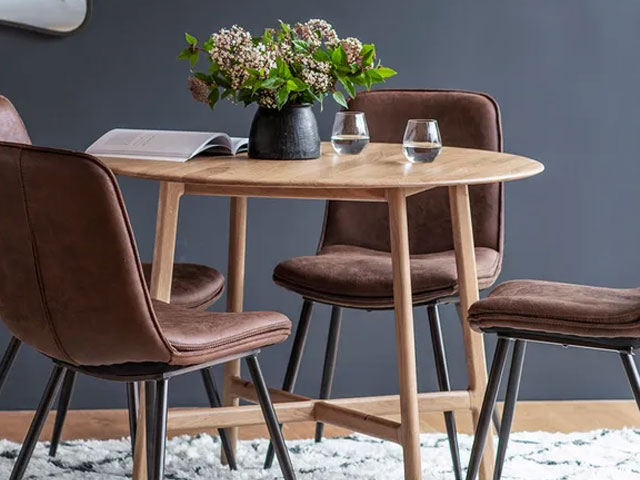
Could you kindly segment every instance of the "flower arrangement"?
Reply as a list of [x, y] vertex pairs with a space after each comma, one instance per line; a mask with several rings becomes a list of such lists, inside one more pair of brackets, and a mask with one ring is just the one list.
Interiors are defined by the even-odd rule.
[[281, 21], [277, 29], [267, 28], [261, 37], [254, 37], [242, 27], [235, 25], [230, 28], [224, 28], [215, 33], [200, 47], [196, 38], [189, 34], [185, 34], [187, 46], [178, 57], [189, 61], [193, 70], [201, 53], [205, 53], [210, 66], [206, 72], [193, 72], [189, 79], [189, 87], [195, 99], [214, 107], [219, 99], [226, 99], [246, 105], [256, 103], [262, 107], [281, 110], [285, 105], [295, 105], [321, 103], [328, 94], [340, 105], [347, 107], [346, 95], [355, 98], [357, 86], [368, 88], [396, 74], [394, 70], [383, 66], [377, 60], [374, 44], [365, 44], [353, 37], [341, 39], [331, 25], [324, 20], [313, 19], [292, 26]]

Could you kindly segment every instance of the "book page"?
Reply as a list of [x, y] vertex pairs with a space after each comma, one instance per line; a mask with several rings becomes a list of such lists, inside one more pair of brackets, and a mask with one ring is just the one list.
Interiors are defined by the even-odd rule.
[[186, 161], [197, 153], [213, 139], [219, 137], [228, 137], [224, 134], [207, 132], [198, 132], [124, 129], [114, 129], [102, 136], [87, 149], [87, 153], [98, 156], [136, 158], [143, 158], [176, 161]]
[[244, 137], [230, 137], [232, 148], [232, 154], [235, 155], [248, 151], [248, 138]]

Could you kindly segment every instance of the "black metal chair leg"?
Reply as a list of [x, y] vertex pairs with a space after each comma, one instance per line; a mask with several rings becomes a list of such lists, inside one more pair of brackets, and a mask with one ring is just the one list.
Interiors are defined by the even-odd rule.
[[155, 453], [155, 423], [156, 413], [155, 409], [156, 405], [156, 381], [145, 381], [145, 400], [146, 410], [145, 414], [146, 426], [147, 454], [147, 461], [148, 479], [155, 479], [155, 461], [154, 457]]
[[621, 353], [620, 356], [628, 378], [630, 383], [631, 388], [635, 399], [639, 409], [640, 409], [640, 377], [632, 355], [625, 353]]
[[474, 438], [466, 480], [475, 480], [478, 473], [488, 433], [490, 429], [491, 415], [496, 403], [501, 379], [507, 355], [509, 344], [511, 340], [503, 338], [499, 338], [493, 359], [487, 386], [479, 419]]
[[23, 343], [16, 337], [12, 337], [2, 358], [0, 361], [0, 392], [4, 385], [10, 371], [14, 363], [18, 353]]
[[149, 480], [163, 480], [164, 476], [167, 426], [168, 404], [168, 380], [155, 381], [155, 405], [153, 423], [153, 431], [149, 433], [153, 433], [152, 456], [153, 466], [150, 470], [149, 475]]
[[64, 377], [58, 401], [58, 406], [56, 414], [55, 422], [50, 444], [49, 456], [55, 457], [61, 439], [65, 421], [70, 404], [73, 391], [77, 374], [71, 370], [67, 370]]
[[[451, 389], [445, 351], [437, 305], [427, 305], [427, 311], [430, 328], [431, 338], [435, 360], [436, 372], [440, 391], [450, 391]], [[457, 435], [457, 430], [454, 412], [450, 411], [444, 413], [445, 422], [450, 448], [455, 479], [462, 480], [462, 472]]]
[[[332, 306], [330, 325], [325, 355], [319, 399], [329, 399], [331, 394], [337, 356], [341, 325], [342, 313], [342, 308], [337, 306]], [[319, 422], [316, 424], [315, 437], [315, 442], [318, 443], [322, 441], [324, 427], [324, 423]]]
[[137, 423], [139, 408], [139, 390], [137, 382], [128, 382], [126, 385], [128, 410], [130, 434], [132, 450], [132, 457], [134, 454]]
[[[494, 427], [497, 433], [501, 430], [501, 423], [500, 416], [498, 411], [497, 404], [496, 405], [492, 413], [492, 420]], [[460, 319], [462, 319], [462, 317], [459, 303], [456, 303], [456, 309], [458, 313]]]
[[281, 430], [268, 390], [261, 372], [257, 358], [253, 355], [246, 358], [249, 369], [256, 391], [258, 398], [267, 426], [283, 476], [285, 480], [295, 480], [296, 478], [286, 445], [283, 438]]
[[516, 340], [513, 351], [503, 413], [502, 417], [501, 428], [499, 432], [499, 441], [494, 471], [494, 480], [498, 480], [501, 478], [511, 429], [516, 405], [519, 391], [526, 348], [526, 341]]
[[[200, 370], [211, 408], [217, 408], [222, 406], [215, 380], [211, 372], [210, 368], [205, 368]], [[222, 447], [229, 466], [230, 470], [237, 470], [237, 465], [234, 452], [228, 437], [227, 431], [224, 429], [218, 429], [218, 433], [220, 438]]]
[[[300, 317], [297, 328], [283, 383], [282, 390], [292, 392], [295, 386], [304, 349], [309, 329], [311, 316], [313, 308], [313, 302], [305, 299], [302, 306]], [[273, 445], [269, 443], [264, 465], [265, 470], [271, 468], [274, 457]]]
[[21, 480], [28, 465], [50, 410], [66, 369], [58, 365], [54, 365], [51, 375], [33, 419], [11, 474], [10, 480]]

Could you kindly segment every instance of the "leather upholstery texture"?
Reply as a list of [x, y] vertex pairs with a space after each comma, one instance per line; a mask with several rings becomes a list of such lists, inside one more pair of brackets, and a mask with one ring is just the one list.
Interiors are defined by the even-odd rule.
[[[174, 263], [170, 302], [175, 305], [187, 308], [195, 308], [204, 310], [215, 302], [222, 294], [224, 290], [225, 282], [224, 276], [218, 270], [204, 265], [185, 263]], [[151, 281], [152, 263], [142, 263], [143, 272], [146, 285], [150, 287]]]
[[147, 289], [134, 238], [119, 188], [111, 171], [96, 158], [84, 154], [0, 142], [0, 224], [11, 227], [0, 230], [0, 314], [10, 331], [21, 340], [49, 356], [76, 365], [107, 365], [131, 362], [155, 362], [180, 365], [216, 360], [238, 349], [253, 349], [283, 341], [289, 333], [291, 323], [283, 315], [271, 312], [223, 314], [186, 309], [177, 306], [157, 307], [161, 313], [157, 314]]
[[[382, 251], [346, 245], [333, 245], [324, 248], [315, 256], [297, 257], [281, 263], [276, 268], [274, 275], [278, 284], [303, 294], [305, 298], [347, 307], [370, 308], [392, 308], [394, 303], [392, 266], [390, 253]], [[413, 298], [415, 303], [423, 303], [454, 294], [457, 290], [457, 272], [454, 252], [450, 251], [412, 255], [410, 261]], [[486, 288], [492, 284], [500, 264], [500, 254], [492, 249], [480, 247], [475, 249], [480, 288]], [[316, 285], [322, 285], [322, 291], [316, 291]]]
[[[224, 290], [224, 277], [220, 272], [212, 268], [200, 265], [175, 263], [174, 268], [171, 296], [171, 303], [190, 308], [205, 309], [217, 300]], [[31, 141], [23, 121], [16, 109], [6, 97], [0, 95], [0, 141], [31, 145]], [[143, 263], [143, 270], [146, 282], [150, 285], [151, 263]]]
[[478, 330], [493, 328], [502, 328], [585, 337], [626, 338], [640, 338], [640, 288], [619, 289], [589, 286], [534, 280], [516, 280], [503, 283], [495, 288], [489, 296], [473, 304], [469, 311], [471, 326]]
[[[364, 308], [387, 308], [392, 306], [392, 271], [389, 259], [390, 241], [388, 206], [383, 202], [328, 201], [322, 236], [316, 258], [306, 257], [288, 260], [277, 266], [274, 272], [274, 281], [285, 288], [320, 302]], [[481, 93], [445, 90], [375, 90], [361, 93], [349, 103], [350, 110], [365, 112], [372, 142], [402, 143], [407, 120], [414, 118], [433, 118], [438, 120], [444, 145], [496, 151], [502, 151], [502, 130], [498, 105], [490, 96]], [[408, 217], [414, 302], [421, 303], [458, 293], [449, 205], [448, 189], [440, 187], [408, 198]], [[470, 199], [481, 288], [488, 287], [494, 283], [501, 270], [503, 251], [503, 184], [471, 185]]]

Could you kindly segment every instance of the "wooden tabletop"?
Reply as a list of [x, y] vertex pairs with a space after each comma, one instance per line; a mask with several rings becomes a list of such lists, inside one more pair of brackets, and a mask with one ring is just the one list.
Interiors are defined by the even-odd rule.
[[227, 156], [216, 157], [200, 156], [183, 163], [143, 160], [132, 158], [114, 158], [100, 157], [117, 175], [196, 185], [247, 187], [348, 188], [418, 188], [438, 186], [480, 184], [515, 180], [533, 176], [543, 171], [544, 166], [535, 160], [512, 154], [451, 147], [445, 147], [435, 162], [424, 164], [411, 164], [405, 158], [399, 144], [370, 143], [360, 155], [337, 155], [329, 142], [323, 142], [321, 158], [313, 160], [294, 161], [249, 159], [245, 154], [233, 157]]

